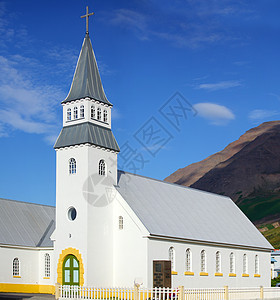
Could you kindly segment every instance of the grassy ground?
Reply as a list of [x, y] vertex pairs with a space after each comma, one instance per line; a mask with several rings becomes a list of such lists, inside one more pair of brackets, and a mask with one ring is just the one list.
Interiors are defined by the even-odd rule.
[[278, 193], [276, 194], [264, 195], [260, 195], [253, 197], [249, 197], [240, 201], [238, 205], [241, 210], [246, 214], [249, 219], [253, 222], [266, 217], [273, 214], [280, 213], [280, 194]]
[[272, 245], [275, 249], [279, 249], [280, 247], [280, 227], [276, 228], [274, 228], [269, 230], [262, 233], [266, 238]]
[[262, 233], [272, 245], [274, 248], [279, 249], [280, 247], [280, 227], [276, 228], [269, 222], [269, 216], [271, 215], [280, 214], [280, 193], [263, 194], [258, 192], [256, 196], [246, 197], [248, 198], [242, 198], [238, 200], [238, 204], [239, 208], [243, 211], [252, 222], [258, 221], [259, 220], [265, 218], [267, 219], [266, 223], [257, 227], [262, 228], [266, 227], [268, 230]]

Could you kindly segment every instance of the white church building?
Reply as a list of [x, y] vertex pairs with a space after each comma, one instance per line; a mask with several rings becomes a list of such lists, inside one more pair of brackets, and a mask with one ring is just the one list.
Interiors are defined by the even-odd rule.
[[144, 287], [160, 286], [211, 287], [249, 287], [270, 286], [270, 254], [272, 247], [269, 243], [230, 198], [117, 170], [117, 158], [120, 150], [111, 128], [111, 111], [113, 107], [105, 95], [88, 31], [87, 30], [82, 46], [69, 94], [63, 102], [63, 127], [54, 147], [56, 152], [56, 207], [47, 206], [4, 199], [0, 199], [0, 292], [53, 293], [55, 284], [101, 287], [113, 287], [132, 286], [135, 280], [143, 282]]

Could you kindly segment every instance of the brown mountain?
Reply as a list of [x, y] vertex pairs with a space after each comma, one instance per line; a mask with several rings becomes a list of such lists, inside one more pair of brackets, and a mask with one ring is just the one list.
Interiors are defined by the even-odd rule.
[[273, 121], [264, 123], [257, 127], [249, 130], [236, 141], [230, 144], [223, 150], [201, 161], [178, 170], [164, 180], [192, 187], [199, 189], [226, 195], [231, 197], [247, 215], [249, 218], [257, 224], [276, 221], [280, 220], [280, 121]]

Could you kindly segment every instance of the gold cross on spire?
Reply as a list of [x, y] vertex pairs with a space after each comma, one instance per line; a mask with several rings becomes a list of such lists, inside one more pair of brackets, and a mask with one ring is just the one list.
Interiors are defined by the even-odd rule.
[[86, 14], [80, 17], [82, 18], [86, 18], [86, 34], [90, 33], [89, 32], [88, 25], [89, 16], [94, 15], [93, 11], [92, 13], [88, 13], [88, 5], [86, 8]]

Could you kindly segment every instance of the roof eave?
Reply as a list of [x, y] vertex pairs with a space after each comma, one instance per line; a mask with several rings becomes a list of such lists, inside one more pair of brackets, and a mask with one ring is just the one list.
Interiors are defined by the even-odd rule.
[[247, 245], [237, 244], [233, 244], [222, 242], [218, 242], [199, 240], [191, 239], [179, 237], [165, 235], [161, 235], [155, 234], [150, 233], [150, 236], [146, 236], [149, 238], [156, 239], [171, 240], [182, 241], [192, 243], [202, 244], [217, 245], [225, 247], [225, 246], [228, 247], [240, 248], [249, 249], [247, 248], [271, 252], [272, 246], [270, 248], [268, 247], [259, 246], [255, 245]]
[[107, 105], [113, 107], [113, 104], [108, 101], [109, 100], [105, 101], [100, 99], [98, 99], [87, 95], [82, 97], [76, 98], [71, 98], [69, 99], [67, 98], [60, 103], [63, 104], [76, 101], [79, 100], [86, 99], [84, 98], [89, 98], [91, 100], [97, 101], [99, 102]]

